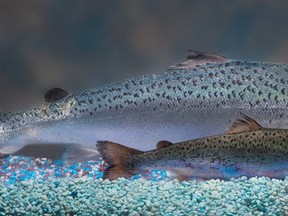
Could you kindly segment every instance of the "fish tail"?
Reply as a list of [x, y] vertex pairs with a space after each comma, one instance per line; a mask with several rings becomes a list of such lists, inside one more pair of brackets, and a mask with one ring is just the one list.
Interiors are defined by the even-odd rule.
[[123, 145], [115, 143], [108, 141], [97, 141], [97, 142], [96, 146], [103, 160], [107, 162], [110, 166], [104, 171], [103, 178], [104, 179], [114, 180], [120, 177], [128, 178], [134, 175], [135, 175], [134, 170], [126, 166], [125, 163], [129, 157], [133, 156], [131, 155], [140, 154], [144, 152], [131, 148], [127, 147]]

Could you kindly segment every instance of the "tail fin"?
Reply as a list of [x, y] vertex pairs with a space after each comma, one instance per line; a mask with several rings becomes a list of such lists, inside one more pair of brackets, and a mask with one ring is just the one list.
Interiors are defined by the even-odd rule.
[[142, 153], [144, 152], [131, 148], [115, 143], [108, 141], [97, 141], [97, 142], [96, 146], [103, 160], [107, 162], [109, 166], [104, 172], [103, 178], [105, 179], [114, 180], [120, 177], [124, 177], [127, 178], [132, 176], [135, 174], [132, 169], [126, 166], [125, 163], [129, 156]]

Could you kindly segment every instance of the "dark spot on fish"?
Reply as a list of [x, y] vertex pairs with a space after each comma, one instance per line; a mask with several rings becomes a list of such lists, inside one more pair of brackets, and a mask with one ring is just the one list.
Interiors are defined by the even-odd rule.
[[219, 81], [219, 85], [220, 84], [223, 89], [225, 85], [225, 83], [224, 82]]
[[278, 96], [276, 95], [274, 99], [276, 100], [274, 101], [278, 101]]
[[201, 87], [202, 90], [207, 90], [208, 88], [208, 86], [206, 85], [202, 86]]
[[202, 81], [202, 80], [204, 76], [204, 75], [201, 74], [197, 77], [199, 77], [201, 81]]
[[271, 92], [269, 92], [268, 95], [268, 99], [271, 99]]

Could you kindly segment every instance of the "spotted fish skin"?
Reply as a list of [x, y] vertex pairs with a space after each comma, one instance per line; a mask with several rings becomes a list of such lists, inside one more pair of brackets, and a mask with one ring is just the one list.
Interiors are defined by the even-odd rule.
[[288, 68], [286, 64], [263, 63], [223, 59], [219, 61], [205, 61], [205, 54], [204, 61], [191, 65], [179, 64], [162, 73], [138, 77], [70, 95], [52, 103], [28, 110], [16, 113], [9, 113], [0, 117], [0, 153], [7, 154], [17, 151], [28, 144], [35, 143], [80, 144], [85, 147], [95, 149], [95, 140], [111, 140], [144, 150], [154, 149], [154, 143], [165, 138], [174, 142], [223, 133], [240, 111], [257, 118], [264, 126], [288, 128], [287, 106]]
[[[245, 134], [226, 135], [185, 142], [170, 146], [166, 148], [145, 153], [137, 158], [133, 158], [138, 162], [133, 166], [139, 166], [139, 169], [166, 169], [178, 172], [181, 178], [189, 177], [205, 179], [213, 179], [211, 178], [224, 179], [237, 178], [243, 176], [251, 177], [258, 176], [264, 176], [273, 178], [284, 179], [288, 174], [288, 130], [263, 130], [263, 131], [244, 133]], [[178, 171], [177, 167], [182, 167]]]
[[[125, 146], [107, 141], [99, 141], [97, 147], [102, 157], [107, 161], [110, 166], [104, 173], [104, 177], [113, 180], [119, 177], [129, 177], [133, 175], [141, 173], [144, 171], [155, 169], [164, 169], [173, 172], [175, 177], [181, 180], [187, 180], [192, 178], [199, 179], [222, 179], [227, 180], [231, 178], [238, 178], [242, 176], [252, 177], [259, 176], [263, 176], [273, 178], [284, 179], [288, 174], [288, 129], [276, 129], [262, 128], [259, 124], [257, 129], [245, 131], [201, 138], [168, 145], [159, 149], [143, 152], [133, 149], [126, 148]], [[237, 127], [242, 124], [250, 124], [250, 122], [241, 120]]]

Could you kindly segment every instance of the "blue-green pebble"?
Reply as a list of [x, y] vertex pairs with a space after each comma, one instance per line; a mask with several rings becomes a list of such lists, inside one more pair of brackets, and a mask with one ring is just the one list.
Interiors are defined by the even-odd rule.
[[286, 204], [288, 201], [288, 178], [282, 181], [268, 178], [253, 178], [249, 179], [243, 178], [228, 181], [212, 180], [203, 182], [189, 181], [191, 182], [165, 181], [158, 182], [141, 179], [133, 181], [121, 179], [111, 182], [107, 180], [95, 180], [91, 178], [83, 179], [74, 179], [66, 178], [60, 181], [42, 181], [32, 180], [24, 182], [19, 182], [14, 185], [0, 185], [0, 215], [69, 215], [183, 215], [267, 215], [284, 215], [288, 214], [288, 208]]

